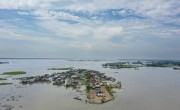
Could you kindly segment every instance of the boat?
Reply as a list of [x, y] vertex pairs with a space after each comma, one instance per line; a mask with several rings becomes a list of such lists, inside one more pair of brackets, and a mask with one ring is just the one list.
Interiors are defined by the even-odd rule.
[[180, 67], [175, 67], [172, 69], [176, 70], [180, 70]]
[[72, 99], [81, 100], [83, 99], [79, 98], [79, 96], [75, 97]]

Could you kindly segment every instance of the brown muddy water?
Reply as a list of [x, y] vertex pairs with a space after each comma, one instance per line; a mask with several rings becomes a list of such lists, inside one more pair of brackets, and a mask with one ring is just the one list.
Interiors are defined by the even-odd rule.
[[[65, 87], [53, 86], [52, 84], [44, 83], [40, 84], [24, 85], [20, 85], [18, 80], [12, 80], [12, 78], [23, 77], [21, 75], [10, 77], [2, 75], [0, 75], [1, 78], [5, 78], [7, 77], [8, 81], [0, 81], [3, 82], [12, 82], [13, 85], [0, 86], [0, 110], [5, 110], [4, 105], [10, 105], [13, 107], [12, 110], [111, 110], [109, 109], [118, 110], [179, 110], [180, 106], [180, 71], [169, 68], [147, 68], [143, 67], [138, 70], [130, 69], [112, 69], [102, 68], [101, 65], [102, 64], [110, 61], [71, 61], [60, 59], [5, 59], [1, 61], [9, 61], [9, 64], [0, 64], [0, 74], [6, 71], [27, 71], [27, 74], [23, 76], [28, 76], [41, 74], [50, 74], [57, 71], [46, 70], [47, 68], [58, 67], [71, 67], [89, 69], [98, 70], [96, 71], [105, 72], [109, 76], [115, 77], [117, 81], [122, 81], [122, 89], [116, 91], [114, 100], [104, 104], [99, 105], [89, 104], [85, 104], [85, 100], [86, 96], [85, 93], [80, 93], [73, 90], [71, 88], [67, 89]], [[83, 99], [82, 101], [72, 99], [77, 96]]]

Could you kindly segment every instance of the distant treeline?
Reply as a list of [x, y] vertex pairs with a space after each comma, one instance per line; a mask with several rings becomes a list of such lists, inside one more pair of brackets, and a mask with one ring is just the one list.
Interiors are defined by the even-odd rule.
[[105, 68], [117, 69], [124, 68], [135, 68], [140, 66], [138, 65], [131, 64], [128, 62], [119, 62], [115, 63], [106, 63], [101, 65]]
[[180, 62], [176, 61], [143, 61], [145, 62], [139, 61], [135, 61], [137, 62], [123, 62], [109, 63], [102, 64], [103, 67], [106, 68], [118, 69], [125, 68], [131, 68], [146, 67], [180, 67]]
[[148, 67], [167, 67], [180, 66], [180, 62], [172, 61], [155, 61], [151, 62], [145, 65]]

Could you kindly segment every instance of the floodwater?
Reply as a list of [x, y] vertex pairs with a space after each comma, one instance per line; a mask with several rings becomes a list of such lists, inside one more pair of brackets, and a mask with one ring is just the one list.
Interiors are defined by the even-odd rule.
[[[8, 77], [8, 82], [13, 82], [14, 85], [0, 86], [0, 105], [12, 105], [14, 108], [11, 110], [111, 110], [109, 109], [118, 110], [179, 110], [180, 106], [180, 70], [174, 70], [171, 68], [150, 68], [143, 67], [138, 70], [130, 69], [112, 69], [102, 68], [101, 64], [111, 61], [69, 61], [65, 59], [1, 59], [1, 61], [9, 61], [9, 64], [0, 64], [0, 74], [7, 71], [25, 71], [28, 73], [25, 76], [48, 74], [59, 71], [47, 70], [47, 68], [58, 67], [73, 67], [78, 68], [91, 69], [106, 73], [108, 77], [109, 76], [115, 77], [117, 81], [122, 81], [122, 89], [114, 90], [116, 91], [114, 100], [104, 104], [99, 105], [89, 104], [85, 104], [85, 100], [79, 101], [72, 98], [79, 96], [84, 99], [86, 96], [85, 94], [81, 94], [71, 89], [67, 89], [63, 87], [53, 86], [52, 84], [42, 83], [44, 84], [23, 85], [19, 85], [19, 81], [11, 79], [14, 77], [22, 77], [21, 75], [10, 77]], [[11, 100], [11, 96], [15, 96], [15, 100]], [[0, 75], [0, 77], [6, 77], [8, 76]], [[4, 110], [0, 106], [0, 110]]]

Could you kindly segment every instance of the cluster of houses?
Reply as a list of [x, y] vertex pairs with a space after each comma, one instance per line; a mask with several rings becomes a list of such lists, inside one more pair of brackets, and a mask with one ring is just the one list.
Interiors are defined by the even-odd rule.
[[119, 88], [121, 87], [121, 83], [120, 82], [116, 83], [115, 84], [116, 79], [115, 78], [106, 76], [105, 73], [101, 73], [98, 71], [92, 71], [90, 72], [91, 76], [89, 83], [91, 88], [96, 91], [96, 96], [99, 97], [103, 97], [103, 95], [104, 97], [103, 92], [101, 87], [104, 86], [109, 86], [108, 83], [109, 82], [111, 82], [111, 86], [112, 85], [116, 85], [116, 87], [114, 86], [114, 88]]
[[[98, 71], [83, 69], [71, 69], [71, 70], [64, 72], [59, 72], [51, 74], [52, 75], [47, 74], [40, 76], [41, 75], [36, 76], [24, 77], [20, 78], [22, 84], [29, 84], [41, 82], [53, 82], [53, 85], [64, 85], [69, 87], [70, 86], [74, 87], [80, 84], [82, 85], [89, 84], [90, 84], [91, 88], [96, 89], [100, 88], [100, 86], [105, 85], [107, 80], [108, 81], [115, 82], [116, 80], [115, 78], [111, 77], [107, 77], [105, 74]], [[87, 82], [87, 79], [89, 81]], [[88, 77], [89, 74], [89, 79]]]
[[35, 76], [25, 77], [20, 78], [21, 82], [21, 84], [30, 84], [35, 83], [46, 82], [50, 82], [50, 77], [52, 77], [48, 74], [46, 74], [42, 76], [37, 75], [39, 76]]
[[20, 83], [25, 84], [29, 84], [43, 82], [53, 82], [53, 85], [73, 85], [77, 84], [77, 83], [80, 79], [78, 75], [75, 75], [79, 72], [75, 69], [72, 69], [72, 70], [65, 72], [59, 72], [51, 74], [52, 75], [47, 74], [40, 76], [41, 75], [36, 76], [32, 76], [19, 78], [20, 79]]
[[[81, 85], [85, 85], [85, 86], [89, 85], [90, 87], [90, 89], [92, 89], [96, 91], [96, 96], [99, 97], [103, 97], [103, 90], [102, 92], [101, 87], [107, 85], [107, 83], [108, 81], [114, 83], [115, 83], [116, 79], [111, 77], [106, 76], [105, 73], [102, 73], [98, 71], [83, 69], [70, 69], [69, 71], [63, 72], [59, 72], [51, 74], [52, 75], [47, 74], [40, 76], [36, 76], [24, 77], [20, 78], [20, 82], [23, 84], [30, 84], [42, 82], [52, 82], [53, 85], [63, 86], [68, 87], [77, 88], [81, 86]], [[120, 83], [119, 84], [120, 86]]]

